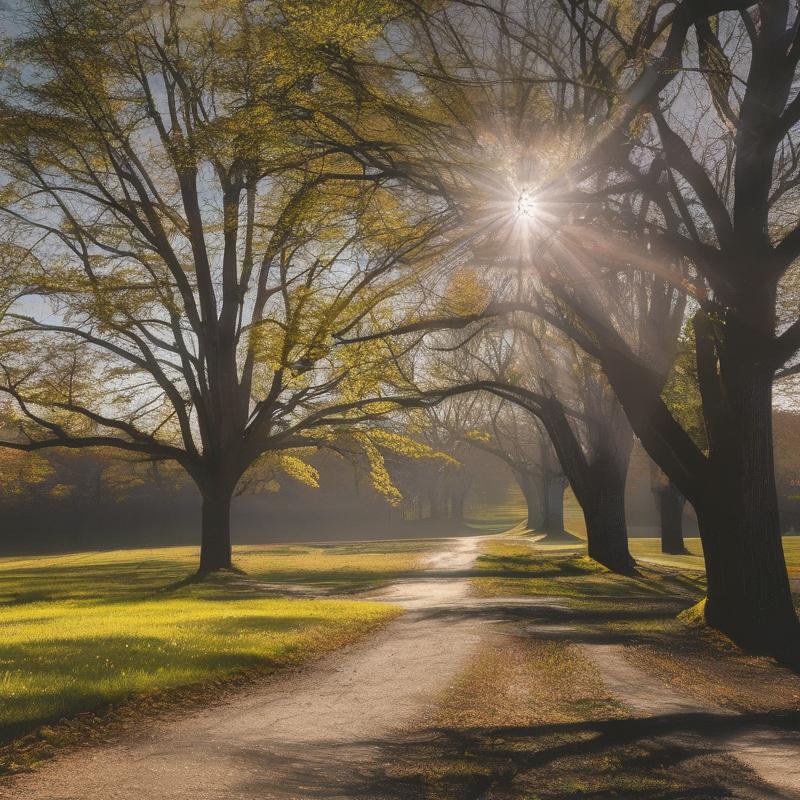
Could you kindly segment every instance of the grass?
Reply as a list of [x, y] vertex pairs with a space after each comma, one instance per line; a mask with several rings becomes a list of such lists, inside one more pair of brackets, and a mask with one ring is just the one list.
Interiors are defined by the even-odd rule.
[[399, 784], [423, 785], [426, 800], [472, 797], [486, 797], [522, 800], [607, 800], [612, 797], [657, 800], [727, 796], [714, 791], [730, 777], [740, 778], [745, 770], [731, 760], [648, 738], [639, 723], [609, 694], [592, 662], [573, 644], [518, 635], [484, 646], [458, 679], [453, 682], [440, 701], [429, 731], [409, 742], [388, 760], [390, 777]]
[[[704, 570], [703, 551], [702, 544], [699, 538], [685, 538], [685, 545], [689, 552], [685, 555], [670, 555], [661, 553], [659, 539], [634, 538], [630, 540], [630, 551], [635, 558], [657, 564], [685, 569]], [[791, 577], [800, 577], [800, 536], [783, 536], [782, 541], [787, 567]]]
[[[648, 572], [641, 577], [616, 576], [584, 554], [555, 555], [547, 551], [540, 551], [526, 542], [493, 540], [484, 542], [482, 552], [476, 562], [475, 569], [495, 572], [491, 577], [475, 577], [473, 583], [478, 594], [486, 597], [540, 595], [575, 598], [585, 600], [611, 599], [635, 596], [650, 596], [663, 594], [665, 580], [672, 587], [678, 586], [688, 592], [699, 592], [698, 576]], [[496, 574], [504, 572], [509, 575]]]
[[555, 556], [521, 540], [486, 540], [476, 567], [492, 570], [492, 576], [471, 578], [477, 594], [484, 596], [541, 596], [555, 598], [552, 607], [544, 606], [537, 612], [557, 625], [567, 625], [577, 637], [592, 641], [608, 641], [628, 647], [633, 662], [654, 672], [681, 692], [742, 712], [776, 711], [794, 714], [800, 710], [800, 674], [776, 666], [769, 658], [744, 653], [723, 636], [709, 629], [703, 621], [704, 574], [697, 570], [680, 570], [658, 565], [641, 564], [638, 576], [623, 576], [612, 573], [581, 554]]
[[360, 590], [381, 584], [414, 570], [421, 565], [424, 554], [441, 548], [441, 544], [435, 540], [398, 540], [329, 545], [300, 545], [237, 547], [234, 552], [235, 563], [249, 575], [262, 581], [273, 583], [307, 584], [338, 591]]
[[[699, 538], [693, 537], [684, 538], [687, 554], [673, 555], [661, 553], [661, 540], [656, 537], [630, 537], [629, 542], [630, 552], [636, 560], [684, 570], [694, 570], [705, 571], [702, 544]], [[586, 530], [582, 512], [571, 490], [567, 488], [564, 498], [564, 524], [566, 529], [581, 539], [586, 540]], [[782, 537], [784, 553], [790, 577], [800, 577], [800, 536], [791, 535]]]
[[[61, 717], [110, 705], [130, 696], [194, 685], [255, 669], [269, 671], [296, 664], [354, 640], [395, 616], [400, 610], [388, 605], [351, 599], [290, 599], [268, 596], [250, 581], [234, 576], [193, 583], [184, 580], [196, 564], [195, 548], [164, 548], [45, 557], [0, 559], [0, 740], [6, 740]], [[235, 561], [255, 579], [272, 582], [303, 583], [344, 592], [371, 586], [415, 568], [430, 542], [376, 543], [334, 546], [273, 546], [236, 548]]]
[[484, 502], [468, 508], [465, 515], [465, 522], [469, 528], [486, 533], [491, 533], [505, 531], [517, 525], [527, 517], [527, 507], [523, 496], [516, 483], [510, 483], [501, 502]]
[[[163, 548], [80, 553], [69, 555], [0, 559], [0, 605], [63, 599], [126, 599], [140, 597], [142, 593], [157, 591], [183, 580], [198, 566], [198, 551], [192, 547], [169, 547]], [[234, 548], [234, 563], [256, 580], [273, 583], [304, 584], [340, 591], [357, 590], [375, 586], [418, 567], [423, 554], [440, 546], [434, 541], [415, 541], [409, 540], [328, 545], [284, 545], [238, 546]]]
[[641, 577], [624, 577], [609, 572], [580, 553], [543, 550], [524, 536], [484, 541], [472, 582], [477, 594], [494, 597], [532, 595], [557, 598], [551, 603], [538, 603], [523, 617], [518, 604], [512, 604], [501, 637], [489, 640], [442, 697], [430, 730], [407, 744], [390, 763], [395, 781], [423, 781], [428, 800], [458, 797], [492, 797], [523, 800], [606, 800], [617, 797], [656, 800], [733, 796], [727, 787], [762, 787], [736, 760], [696, 746], [695, 720], [669, 716], [639, 719], [610, 695], [583, 644], [614, 644], [637, 667], [653, 673], [677, 691], [745, 713], [776, 713], [778, 719], [796, 719], [800, 702], [800, 678], [761, 658], [744, 654], [725, 642], [676, 618], [686, 608], [686, 622], [696, 617], [703, 576], [695, 570], [683, 572], [665, 566], [643, 566]]
[[[660, 539], [656, 537], [630, 537], [629, 542], [630, 552], [636, 560], [683, 570], [704, 570], [703, 552], [700, 538], [686, 537], [685, 543], [688, 553], [679, 555], [662, 554]], [[470, 526], [488, 532], [507, 530], [519, 524], [527, 516], [527, 510], [520, 492], [514, 486], [508, 490], [504, 503], [476, 510], [468, 521]], [[570, 487], [564, 492], [564, 529], [585, 542], [587, 533], [583, 513]], [[790, 576], [800, 578], [800, 535], [783, 536], [784, 552]], [[561, 542], [539, 544], [540, 549], [557, 551], [582, 550], [585, 546], [578, 542], [573, 545]]]

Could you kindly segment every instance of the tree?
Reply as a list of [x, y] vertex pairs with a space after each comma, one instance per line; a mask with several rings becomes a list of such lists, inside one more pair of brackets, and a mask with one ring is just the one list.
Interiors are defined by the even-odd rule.
[[[744, 645], [795, 658], [800, 647], [797, 620], [790, 593], [781, 542], [773, 457], [772, 387], [775, 374], [785, 369], [800, 348], [800, 323], [796, 309], [778, 325], [778, 299], [782, 281], [800, 255], [800, 229], [795, 218], [798, 199], [796, 140], [800, 123], [798, 13], [788, 0], [756, 3], [680, 3], [670, 21], [661, 69], [649, 67], [653, 80], [635, 96], [627, 95], [625, 119], [638, 115], [646, 132], [644, 147], [621, 148], [612, 162], [617, 179], [603, 185], [603, 197], [640, 198], [653, 250], [686, 259], [695, 274], [690, 287], [699, 307], [694, 316], [697, 374], [709, 451], [705, 454], [662, 401], [660, 379], [624, 346], [595, 308], [573, 308], [592, 333], [605, 370], [645, 448], [697, 511], [705, 553], [708, 582], [706, 620]], [[616, 215], [612, 224], [627, 229], [626, 215]], [[594, 191], [586, 186], [583, 200], [591, 204]], [[696, 112], [688, 118], [687, 102]]]
[[[460, 345], [453, 345], [451, 333], [435, 340], [432, 349], [445, 352], [451, 357], [438, 362], [435, 375], [445, 397], [481, 390], [516, 405], [531, 417], [528, 424], [535, 427], [540, 424], [546, 432], [563, 473], [571, 486], [585, 515], [589, 556], [613, 570], [627, 574], [635, 568], [629, 552], [625, 514], [625, 484], [633, 436], [624, 414], [596, 363], [579, 351], [574, 344], [548, 326], [530, 323], [526, 325], [520, 322], [510, 334], [501, 321], [494, 331], [483, 325], [468, 333]], [[524, 483], [529, 481], [539, 454], [526, 453], [513, 459]], [[452, 317], [448, 322], [454, 327], [468, 327], [470, 317]], [[548, 487], [554, 500], [558, 491], [563, 498], [563, 484], [556, 479]], [[413, 323], [409, 327], [416, 330], [421, 325]]]
[[774, 411], [773, 420], [777, 445], [775, 456], [776, 474], [783, 527], [784, 532], [790, 528], [797, 530], [800, 526], [800, 413], [793, 409], [781, 408]]
[[[473, 159], [458, 158], [451, 197], [476, 197], [474, 219], [485, 227], [515, 203], [509, 193], [508, 165], [534, 165], [513, 188], [542, 223], [533, 250], [549, 292], [558, 299], [557, 323], [600, 362], [644, 448], [698, 513], [709, 579], [705, 619], [743, 645], [779, 654], [796, 654], [800, 640], [781, 547], [774, 473], [771, 411], [773, 378], [796, 373], [800, 331], [797, 307], [782, 308], [779, 298], [800, 254], [796, 138], [800, 124], [798, 14], [789, 0], [634, 4], [605, 1], [510, 5], [502, 2], [470, 3], [456, 1], [419, 14], [427, 58], [419, 70], [441, 95], [454, 86], [464, 104], [450, 102], [457, 128], [471, 125], [469, 97], [504, 97], [510, 113], [497, 128], [502, 135], [534, 132], [519, 150], [482, 128], [474, 138], [452, 136], [454, 143], [472, 148]], [[698, 376], [709, 449], [703, 453], [660, 397], [667, 370], [633, 347], [603, 298], [579, 285], [594, 273], [610, 276], [647, 272], [694, 297]], [[490, 186], [493, 206], [474, 192], [476, 174]], [[533, 98], [543, 125], [532, 127], [529, 99]], [[530, 158], [542, 142], [548, 158]], [[546, 149], [548, 140], [564, 146]]]
[[536, 398], [520, 396], [518, 400], [540, 420], [548, 433], [559, 462], [583, 511], [587, 533], [587, 547], [589, 556], [610, 569], [622, 573], [630, 573], [636, 566], [629, 552], [625, 505], [625, 488], [632, 444], [632, 433], [624, 413], [596, 363], [581, 353], [572, 343], [543, 326], [532, 326], [533, 341], [525, 348], [522, 362], [526, 377], [523, 385], [536, 385]]
[[556, 535], [563, 533], [563, 494], [567, 481], [558, 463], [550, 441], [538, 418], [526, 412], [516, 404], [493, 401], [487, 397], [483, 404], [481, 427], [476, 427], [464, 432], [464, 437], [473, 447], [488, 453], [505, 462], [511, 470], [525, 499], [527, 511], [525, 524], [530, 529]]
[[423, 493], [427, 496], [430, 520], [441, 520], [447, 519], [463, 522], [467, 494], [475, 475], [465, 462], [469, 452], [461, 434], [464, 425], [474, 412], [474, 404], [466, 398], [458, 398], [426, 409], [424, 413], [424, 423], [417, 426], [414, 434], [433, 451], [448, 456], [437, 461], [429, 460], [423, 468], [421, 476], [424, 483]]
[[684, 554], [688, 552], [685, 546], [683, 532], [683, 512], [686, 501], [677, 489], [654, 463], [650, 461], [651, 472], [650, 476], [652, 491], [655, 496], [658, 509], [660, 526], [661, 551], [666, 554]]
[[[367, 45], [383, 23], [383, 3], [324, 3], [285, 17], [279, 4], [208, 4], [201, 15], [174, 0], [156, 4], [34, 0], [23, 32], [10, 47], [14, 73], [7, 76], [0, 116], [0, 212], [26, 254], [13, 263], [16, 294], [0, 330], [0, 390], [12, 399], [20, 416], [20, 434], [2, 442], [8, 448], [31, 451], [52, 447], [112, 447], [159, 461], [176, 461], [194, 480], [203, 498], [200, 572], [231, 567], [229, 512], [232, 493], [248, 469], [278, 452], [334, 445], [339, 430], [375, 420], [397, 405], [383, 399], [395, 361], [379, 343], [335, 348], [331, 332], [366, 318], [375, 305], [405, 283], [417, 265], [436, 258], [437, 211], [419, 197], [389, 193], [383, 174], [367, 173], [354, 158], [354, 141], [331, 144], [330, 119], [335, 116], [341, 131], [352, 109], [368, 121], [371, 108], [352, 94], [318, 54], [335, 50], [341, 59]], [[361, 445], [380, 468], [373, 443], [362, 436]]]
[[[628, 94], [662, 85], [657, 72], [649, 68], [639, 77], [635, 58], [648, 47], [658, 47], [669, 22], [648, 11], [640, 21], [632, 9], [613, 3], [468, 3], [455, 1], [430, 7], [414, 5], [407, 23], [415, 46], [392, 52], [384, 67], [415, 76], [425, 90], [426, 108], [438, 124], [416, 141], [417, 162], [427, 164], [448, 203], [457, 208], [463, 223], [460, 245], [470, 248], [472, 259], [497, 275], [514, 270], [539, 273], [530, 278], [543, 301], [505, 299], [457, 319], [430, 319], [398, 325], [408, 333], [438, 326], [456, 328], [495, 315], [518, 315], [533, 312], [572, 335], [575, 328], [563, 319], [575, 315], [563, 300], [576, 292], [591, 295], [591, 305], [623, 330], [627, 346], [656, 370], [663, 384], [681, 324], [685, 301], [683, 265], [674, 254], [647, 253], [650, 243], [643, 231], [651, 203], [627, 202], [621, 210], [638, 238], [629, 235], [624, 247], [602, 241], [588, 260], [579, 237], [590, 224], [608, 219], [595, 195], [586, 203], [576, 187], [608, 183], [603, 174], [636, 145], [637, 121], [624, 102]], [[627, 251], [639, 252], [656, 275], [642, 274], [641, 266], [594, 258], [610, 251], [616, 257]], [[606, 487], [607, 497], [619, 495]], [[409, 81], [400, 81], [401, 93]]]
[[[707, 453], [708, 446], [697, 376], [694, 330], [690, 320], [685, 326], [677, 347], [676, 356], [660, 396], [673, 416], [690, 436], [697, 446]], [[655, 474], [652, 483], [657, 496], [661, 525], [662, 553], [679, 554], [687, 552], [683, 541], [682, 518], [685, 499], [678, 489], [661, 470], [653, 465]]]

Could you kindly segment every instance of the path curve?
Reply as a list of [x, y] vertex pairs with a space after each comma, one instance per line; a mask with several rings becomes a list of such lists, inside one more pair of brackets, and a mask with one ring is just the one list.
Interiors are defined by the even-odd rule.
[[[597, 667], [608, 690], [640, 717], [653, 721], [654, 738], [679, 737], [702, 751], [710, 746], [731, 753], [776, 789], [774, 793], [741, 794], [736, 797], [800, 798], [800, 735], [750, 724], [737, 714], [689, 698], [630, 662], [620, 644], [579, 643], [576, 628], [545, 620], [569, 618], [570, 604], [552, 597], [534, 596], [485, 599], [471, 596], [468, 579], [460, 574], [473, 566], [483, 536], [448, 540], [447, 548], [429, 557], [427, 572], [372, 593], [369, 598], [401, 604], [408, 612], [375, 636], [337, 652], [299, 673], [278, 675], [264, 685], [202, 710], [182, 713], [176, 719], [149, 725], [139, 735], [108, 745], [83, 748], [57, 758], [37, 770], [0, 785], [2, 800], [324, 800], [398, 800], [396, 791], [380, 789], [385, 755], [407, 733], [425, 724], [441, 692], [459, 675], [479, 646], [497, 631], [496, 622], [527, 620], [526, 633], [574, 642]], [[713, 734], [658, 733], [658, 719], [703, 716], [713, 720]]]
[[[357, 797], [358, 785], [369, 783], [369, 771], [378, 768], [382, 745], [421, 718], [479, 645], [485, 627], [449, 610], [460, 607], [470, 592], [467, 578], [425, 577], [424, 571], [419, 578], [393, 585], [369, 597], [403, 605], [409, 612], [363, 643], [340, 650], [299, 674], [278, 677], [262, 688], [247, 691], [231, 700], [148, 728], [138, 738], [100, 747], [85, 748], [56, 759], [35, 772], [18, 777], [0, 791], [0, 797], [18, 800], [265, 800], [320, 798], [332, 800]], [[470, 569], [476, 557], [482, 536], [450, 540], [447, 549], [430, 557], [427, 567], [437, 573]]]

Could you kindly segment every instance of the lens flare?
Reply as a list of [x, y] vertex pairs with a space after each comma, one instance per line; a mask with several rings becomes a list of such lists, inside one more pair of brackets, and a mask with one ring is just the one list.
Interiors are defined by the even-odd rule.
[[517, 216], [524, 219], [531, 219], [536, 216], [537, 204], [535, 199], [528, 190], [523, 190], [519, 195], [517, 199], [516, 212]]

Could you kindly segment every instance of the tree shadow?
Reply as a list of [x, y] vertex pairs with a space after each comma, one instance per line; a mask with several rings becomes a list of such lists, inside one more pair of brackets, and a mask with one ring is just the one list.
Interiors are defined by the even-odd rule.
[[247, 764], [248, 779], [238, 788], [243, 795], [314, 800], [361, 798], [372, 800], [413, 800], [432, 797], [462, 799], [484, 797], [491, 788], [493, 798], [536, 797], [545, 800], [603, 800], [614, 797], [641, 800], [698, 800], [736, 796], [744, 788], [748, 797], [787, 798], [758, 779], [751, 771], [725, 757], [725, 744], [732, 736], [767, 727], [779, 737], [783, 732], [797, 733], [800, 720], [799, 712], [789, 711], [783, 714], [747, 714], [733, 717], [723, 713], [668, 714], [634, 719], [604, 718], [598, 720], [538, 725], [459, 728], [430, 728], [400, 739], [369, 739], [356, 742], [328, 741], [269, 751], [245, 748], [235, 754]]

